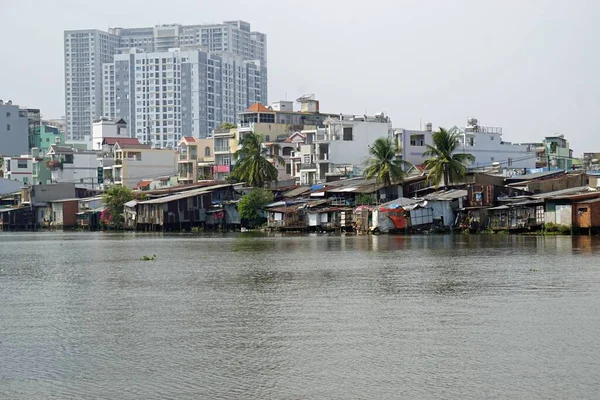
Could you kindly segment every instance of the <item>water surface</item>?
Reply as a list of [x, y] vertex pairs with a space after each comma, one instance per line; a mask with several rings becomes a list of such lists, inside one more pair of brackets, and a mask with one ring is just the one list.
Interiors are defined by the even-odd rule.
[[[444, 236], [341, 236], [171, 235], [84, 233], [1, 233], [0, 238], [0, 399], [74, 398], [138, 399], [165, 398], [253, 399], [448, 398], [475, 399], [488, 398], [598, 398], [600, 391], [600, 237]], [[157, 261], [140, 261], [141, 256], [155, 254]]]

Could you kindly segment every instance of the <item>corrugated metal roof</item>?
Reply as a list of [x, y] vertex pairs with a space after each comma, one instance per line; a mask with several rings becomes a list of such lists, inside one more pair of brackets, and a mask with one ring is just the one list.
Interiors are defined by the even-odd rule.
[[506, 177], [506, 181], [511, 183], [516, 182], [526, 181], [545, 177], [563, 175], [565, 171], [545, 171], [522, 175], [517, 175], [507, 178]]
[[140, 202], [137, 204], [162, 204], [170, 202], [195, 196], [201, 194], [211, 193], [213, 191], [209, 189], [199, 189], [195, 190], [191, 190], [186, 192], [179, 193], [174, 195], [167, 196], [145, 201]]
[[593, 199], [587, 200], [579, 202], [577, 203], [581, 204], [586, 204], [600, 202], [600, 198], [597, 198]]
[[186, 198], [201, 194], [209, 193], [215, 190], [226, 187], [230, 187], [230, 184], [224, 184], [220, 185], [217, 185], [200, 188], [178, 193], [176, 194], [139, 202], [138, 204], [162, 204], [177, 200]]
[[458, 189], [449, 189], [451, 190], [433, 192], [423, 197], [425, 199], [429, 201], [449, 201], [457, 199], [462, 197], [466, 197], [468, 194], [468, 190]]
[[306, 186], [301, 186], [303, 187], [298, 187], [287, 192], [283, 193], [283, 197], [295, 197], [303, 194], [308, 192], [312, 189], [311, 188]]
[[583, 193], [591, 191], [589, 186], [580, 186], [582, 187], [577, 187], [566, 189], [550, 192], [531, 195], [530, 197], [541, 198], [546, 198], [559, 196], [578, 193]]

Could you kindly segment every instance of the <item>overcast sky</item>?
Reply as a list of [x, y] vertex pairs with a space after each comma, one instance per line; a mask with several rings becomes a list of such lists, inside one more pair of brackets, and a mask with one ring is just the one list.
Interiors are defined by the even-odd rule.
[[321, 111], [337, 113], [373, 114], [383, 111], [390, 115], [395, 127], [415, 129], [429, 120], [436, 127], [464, 126], [468, 116], [477, 117], [482, 125], [504, 127], [504, 140], [516, 142], [537, 141], [556, 132], [564, 133], [578, 157], [584, 151], [600, 151], [599, 119], [600, 91], [600, 1], [572, 0], [412, 0], [373, 0], [369, 1], [315, 0], [294, 1], [238, 0], [205, 1], [193, 0], [144, 1], [116, 0], [88, 1], [79, 0], [15, 1], [0, 0], [0, 98], [40, 109], [46, 118], [64, 116], [63, 31], [69, 29], [152, 26], [173, 23], [187, 24], [210, 23], [241, 19], [251, 23], [252, 29], [268, 34], [269, 102], [294, 98], [313, 92], [321, 104]]

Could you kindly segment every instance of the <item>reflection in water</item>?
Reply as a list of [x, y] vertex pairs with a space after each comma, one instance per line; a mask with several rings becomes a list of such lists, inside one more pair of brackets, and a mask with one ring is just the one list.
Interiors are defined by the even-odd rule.
[[[599, 237], [551, 237], [484, 235], [364, 236], [243, 234], [231, 235], [204, 235], [39, 233], [41, 234], [0, 234], [0, 398], [20, 399], [41, 398], [399, 398], [550, 398], [554, 397], [593, 398], [599, 390], [596, 369], [600, 351], [596, 343], [600, 317], [589, 311], [600, 308], [600, 272], [596, 260], [600, 251]], [[156, 262], [142, 262], [138, 258], [150, 251], [158, 255]]]

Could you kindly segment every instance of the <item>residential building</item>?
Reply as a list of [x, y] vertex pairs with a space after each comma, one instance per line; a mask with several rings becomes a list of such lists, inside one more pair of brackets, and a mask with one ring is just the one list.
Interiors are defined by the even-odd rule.
[[77, 30], [64, 32], [65, 84], [66, 135], [67, 140], [82, 140], [91, 133], [93, 119], [102, 116], [102, 64], [112, 62], [116, 50], [120, 44], [119, 36], [98, 30]]
[[213, 132], [213, 151], [214, 157], [213, 178], [218, 181], [223, 180], [230, 174], [232, 167], [235, 162], [234, 154], [238, 150], [238, 146], [240, 142], [240, 132], [236, 127], [231, 129], [215, 129]]
[[92, 131], [92, 150], [102, 150], [102, 143], [105, 138], [129, 138], [127, 127], [127, 123], [122, 119], [117, 120], [104, 117], [94, 120]]
[[181, 184], [187, 184], [194, 183], [200, 180], [212, 179], [213, 175], [212, 171], [214, 163], [214, 142], [212, 138], [204, 139], [198, 139], [191, 137], [184, 137], [179, 144], [178, 171], [178, 182]]
[[260, 103], [255, 103], [239, 115], [239, 121], [238, 130], [240, 135], [251, 132], [261, 135], [263, 141], [272, 154], [281, 156], [284, 160], [283, 164], [272, 162], [278, 168], [278, 181], [284, 181], [293, 180], [297, 172], [293, 170], [294, 164], [292, 158], [299, 153], [301, 144], [306, 144], [306, 135], [299, 133], [305, 130], [313, 130], [324, 126], [323, 122], [329, 117], [338, 118], [339, 114], [328, 114], [320, 112], [319, 101], [315, 99], [314, 93], [302, 96], [296, 100], [300, 105], [299, 110], [295, 110], [293, 101], [278, 101], [267, 107]]
[[262, 135], [265, 142], [274, 141], [281, 137], [287, 138], [291, 134], [295, 132], [323, 126], [323, 122], [326, 118], [340, 116], [337, 114], [326, 114], [320, 112], [319, 102], [313, 94], [302, 96], [295, 101], [300, 103], [300, 110], [294, 110], [294, 101], [278, 101], [267, 107], [260, 103], [255, 103], [243, 112], [239, 113], [239, 129], [241, 133], [252, 132]]
[[[181, 25], [173, 24], [142, 28], [112, 28], [105, 32], [97, 30], [65, 31], [65, 99], [68, 140], [81, 139], [90, 133], [93, 119], [103, 116], [117, 117], [109, 112], [111, 99], [106, 110], [101, 97], [107, 92], [102, 87], [122, 81], [118, 79], [103, 83], [101, 77], [104, 63], [112, 64], [114, 55], [136, 48], [145, 53], [164, 53], [175, 48], [202, 48], [202, 52], [221, 53], [226, 59], [229, 55], [240, 57], [244, 60], [255, 60], [260, 66], [261, 81], [258, 85], [249, 78], [248, 92], [252, 92], [258, 87], [262, 93], [261, 101], [266, 102], [266, 76], [267, 50], [266, 35], [259, 32], [252, 32], [248, 23], [243, 21], [227, 21], [221, 24], [207, 25]], [[226, 90], [244, 78], [245, 71], [236, 69], [229, 71], [232, 78], [223, 85]], [[251, 103], [243, 104], [241, 98], [232, 96], [229, 100], [235, 106], [246, 107]], [[122, 116], [132, 129], [137, 126], [133, 121]], [[209, 75], [196, 75], [202, 83]], [[125, 113], [119, 106], [115, 110]], [[193, 136], [185, 131], [185, 136]], [[190, 65], [191, 70], [198, 68]]]
[[42, 120], [42, 125], [45, 125], [57, 128], [60, 134], [66, 139], [66, 120], [63, 116], [63, 118], [48, 119]]
[[569, 147], [569, 142], [565, 139], [563, 133], [555, 136], [547, 136], [544, 140], [544, 146], [546, 150], [546, 155], [548, 159], [550, 168], [556, 168], [564, 170], [571, 170], [573, 165], [573, 152]]
[[[470, 165], [471, 168], [481, 168], [495, 166], [511, 169], [536, 168], [536, 154], [534, 148], [529, 145], [511, 143], [503, 140], [503, 132], [501, 127], [491, 127], [481, 126], [476, 118], [469, 118], [465, 128], [451, 127], [449, 132], [457, 135], [459, 142], [455, 152], [471, 154], [475, 157], [475, 162]], [[402, 155], [403, 159], [415, 165], [422, 165], [426, 159], [423, 155], [429, 145], [433, 145], [432, 126], [429, 122], [424, 131], [397, 129], [394, 133], [402, 148]]]
[[390, 138], [392, 135], [391, 120], [381, 112], [375, 116], [355, 115], [338, 115], [334, 117], [329, 117], [323, 121], [324, 127], [313, 130], [306, 130], [301, 132], [306, 136], [306, 144], [300, 146], [300, 151], [294, 155], [294, 165], [293, 169], [296, 173], [295, 177], [300, 184], [307, 185], [312, 185], [320, 182], [323, 183], [331, 179], [338, 179], [342, 176], [346, 177], [360, 175], [369, 157], [369, 147], [379, 138]]
[[227, 53], [217, 54], [198, 50], [182, 50], [176, 48], [166, 51], [145, 53], [136, 48], [114, 56], [114, 62], [104, 64], [104, 114], [112, 118], [128, 121], [129, 137], [135, 137], [154, 148], [175, 148], [183, 136], [205, 138], [222, 122], [235, 122], [237, 114], [245, 110], [250, 104], [267, 99], [266, 68], [258, 61], [248, 61], [241, 56]]
[[177, 155], [175, 150], [165, 149], [152, 149], [150, 146], [142, 144], [130, 144], [117, 141], [114, 145], [114, 164], [112, 170], [112, 184], [126, 186], [133, 189], [141, 180], [172, 176], [177, 175]]
[[46, 155], [49, 158], [46, 162], [46, 166], [51, 172], [51, 182], [56, 183], [60, 182], [67, 183], [76, 183], [83, 187], [92, 189], [99, 188], [98, 184], [97, 167], [97, 152], [86, 150], [77, 150], [72, 147], [51, 145]]
[[32, 184], [32, 157], [26, 154], [26, 155], [17, 156], [9, 157], [4, 157], [3, 175], [5, 179], [15, 180], [19, 181], [25, 184]]
[[47, 151], [51, 147], [49, 146], [53, 144], [61, 146], [65, 145], [65, 140], [64, 133], [61, 133], [58, 127], [42, 124], [39, 129], [39, 146], [36, 147], [43, 152]]
[[[266, 142], [265, 144], [269, 149], [269, 153], [272, 155], [279, 155], [283, 160], [283, 165], [270, 159], [278, 170], [278, 181], [283, 182], [295, 179], [296, 172], [293, 170], [294, 166], [294, 157], [298, 154], [300, 154], [301, 146], [306, 144], [306, 135], [299, 132], [295, 132], [283, 140], [279, 136], [275, 142]], [[297, 156], [299, 157], [295, 159], [299, 161], [300, 155]]]
[[[44, 184], [48, 184], [52, 183], [52, 175], [47, 162], [51, 159], [45, 156], [49, 149], [47, 149], [40, 149], [34, 148], [31, 150], [32, 164], [32, 175], [31, 184], [34, 185]], [[57, 143], [56, 145], [60, 146], [62, 145]]]
[[35, 147], [40, 147], [40, 136], [41, 118], [41, 114], [39, 109], [26, 108], [28, 123], [28, 151]]
[[590, 152], [586, 153], [583, 153], [583, 168], [586, 170], [590, 170], [595, 171], [600, 170], [600, 152]]
[[5, 102], [0, 99], [0, 155], [7, 156], [13, 156], [28, 153], [29, 129], [27, 110], [20, 109], [19, 106], [13, 104], [10, 100]]

